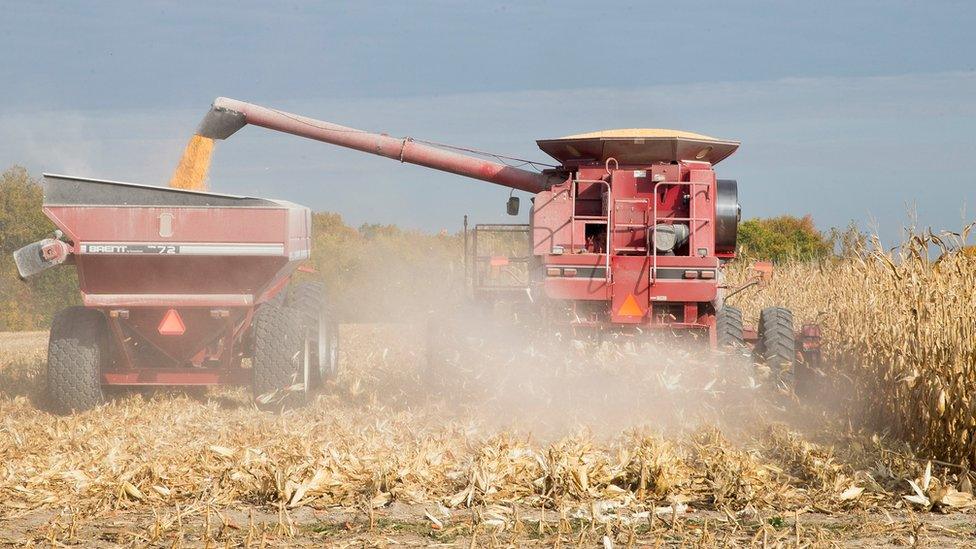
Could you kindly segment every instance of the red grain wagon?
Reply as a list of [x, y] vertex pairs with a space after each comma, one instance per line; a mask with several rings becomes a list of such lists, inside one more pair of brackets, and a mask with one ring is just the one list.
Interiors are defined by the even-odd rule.
[[47, 387], [53, 409], [64, 412], [90, 408], [103, 401], [106, 386], [162, 386], [251, 385], [255, 395], [272, 401], [276, 392], [291, 399], [302, 397], [336, 372], [337, 331], [327, 316], [322, 286], [313, 282], [288, 286], [294, 273], [310, 253], [311, 215], [308, 208], [283, 201], [45, 174], [43, 211], [59, 229], [55, 236], [24, 247], [14, 254], [22, 278], [60, 264], [75, 264], [83, 306], [66, 308], [55, 317], [50, 334]]

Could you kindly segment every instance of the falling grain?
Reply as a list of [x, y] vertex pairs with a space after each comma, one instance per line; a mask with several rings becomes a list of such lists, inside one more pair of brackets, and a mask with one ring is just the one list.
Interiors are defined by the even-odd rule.
[[214, 140], [194, 134], [189, 141], [180, 160], [179, 164], [170, 181], [170, 187], [182, 189], [197, 190], [207, 190], [207, 178], [214, 146]]

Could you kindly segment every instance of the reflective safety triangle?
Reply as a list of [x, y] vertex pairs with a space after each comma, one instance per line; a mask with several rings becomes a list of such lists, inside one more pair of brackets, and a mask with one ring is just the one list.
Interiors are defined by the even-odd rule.
[[158, 327], [158, 332], [162, 335], [183, 335], [185, 332], [185, 325], [179, 313], [174, 309], [168, 309]]
[[644, 312], [639, 305], [634, 295], [630, 294], [624, 302], [622, 306], [618, 309], [617, 314], [619, 316], [643, 316]]

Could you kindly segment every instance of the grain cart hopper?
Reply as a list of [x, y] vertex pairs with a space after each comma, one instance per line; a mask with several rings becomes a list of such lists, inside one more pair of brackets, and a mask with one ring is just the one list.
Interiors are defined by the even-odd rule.
[[63, 412], [93, 407], [103, 400], [103, 388], [113, 386], [253, 385], [255, 395], [266, 395], [287, 386], [300, 395], [335, 372], [335, 331], [329, 328], [318, 287], [306, 283], [291, 289], [292, 300], [287, 300], [289, 279], [310, 251], [311, 212], [305, 207], [281, 201], [45, 174], [43, 211], [59, 229], [54, 236], [19, 249], [14, 256], [22, 278], [60, 264], [73, 264], [77, 271], [82, 306], [65, 309], [55, 317], [49, 339], [48, 390], [53, 408]]
[[[736, 180], [718, 179], [713, 166], [736, 151], [740, 143], [692, 133], [667, 130], [613, 130], [537, 141], [538, 146], [560, 164], [538, 173], [505, 164], [472, 156], [476, 151], [363, 131], [227, 98], [218, 98], [198, 129], [205, 138], [225, 139], [246, 125], [254, 125], [501, 185], [534, 194], [529, 224], [521, 226], [527, 238], [526, 278], [512, 289], [484, 283], [485, 277], [475, 277], [474, 294], [493, 304], [501, 299], [529, 301], [546, 325], [580, 331], [642, 331], [657, 329], [703, 335], [714, 345], [752, 344], [762, 358], [788, 370], [797, 358], [814, 357], [818, 346], [817, 328], [811, 325], [795, 333], [791, 311], [779, 307], [763, 310], [757, 331], [744, 329], [740, 310], [723, 304], [722, 262], [735, 257], [737, 229], [740, 213]], [[504, 267], [512, 259], [480, 254], [476, 243], [468, 249], [473, 271]], [[517, 214], [517, 197], [509, 199], [509, 214]]]

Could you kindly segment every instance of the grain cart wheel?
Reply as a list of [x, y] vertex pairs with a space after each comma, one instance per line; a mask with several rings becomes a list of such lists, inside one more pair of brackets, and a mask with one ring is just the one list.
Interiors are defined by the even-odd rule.
[[778, 307], [771, 307], [762, 310], [758, 328], [758, 336], [759, 340], [757, 351], [776, 377], [788, 385], [792, 386], [794, 381], [794, 364], [796, 357], [795, 333], [793, 326], [793, 314], [789, 309]]
[[270, 405], [283, 402], [290, 404], [303, 404], [308, 390], [306, 379], [308, 373], [307, 362], [305, 358], [305, 337], [302, 329], [300, 312], [292, 308], [268, 302], [261, 306], [255, 314], [252, 328], [254, 336], [254, 347], [252, 369], [252, 388], [254, 396], [259, 404]]
[[336, 378], [338, 371], [338, 353], [339, 347], [338, 324], [335, 320], [326, 295], [324, 284], [320, 282], [301, 282], [293, 288], [288, 300], [289, 305], [301, 313], [302, 323], [309, 346], [310, 379], [312, 388], [317, 389], [323, 387], [326, 382]]
[[49, 338], [46, 393], [52, 410], [58, 413], [67, 413], [92, 409], [105, 401], [100, 381], [100, 370], [109, 358], [108, 329], [104, 315], [100, 311], [78, 307], [71, 307], [58, 312], [53, 321]]
[[736, 347], [744, 347], [743, 324], [743, 315], [740, 309], [726, 305], [719, 310], [716, 316], [716, 322], [717, 344], [719, 348]]

